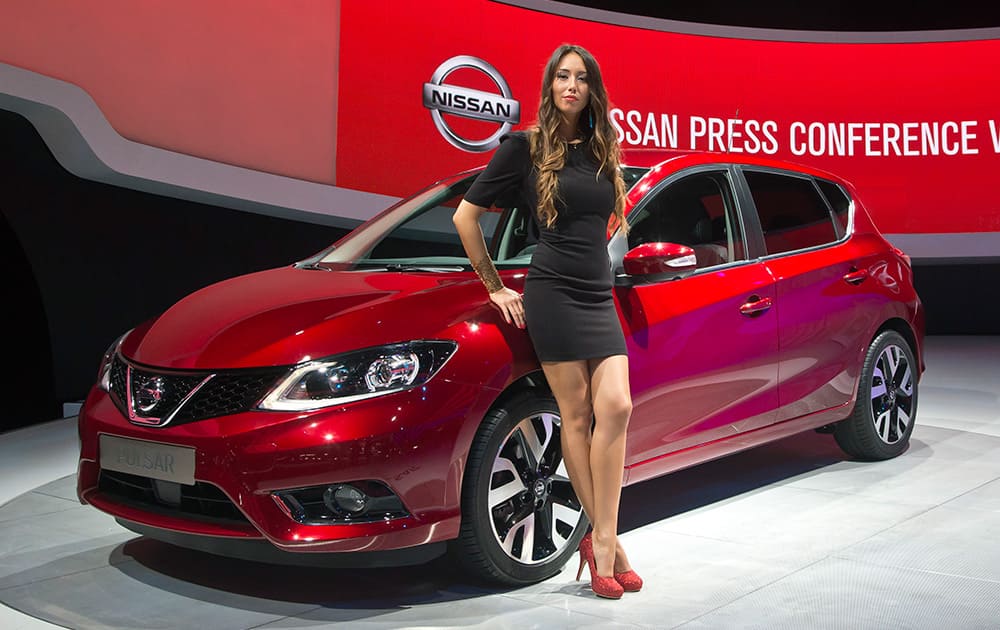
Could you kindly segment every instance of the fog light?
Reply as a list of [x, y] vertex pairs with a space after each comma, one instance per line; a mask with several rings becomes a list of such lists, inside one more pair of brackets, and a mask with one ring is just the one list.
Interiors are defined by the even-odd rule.
[[338, 483], [277, 491], [272, 496], [292, 519], [300, 523], [310, 525], [323, 525], [365, 523], [407, 517], [408, 513], [397, 495], [384, 483], [376, 480], [356, 480], [346, 483]]
[[345, 513], [353, 516], [363, 514], [366, 510], [368, 506], [368, 496], [356, 487], [345, 484], [328, 487], [325, 491], [323, 497], [324, 504], [333, 512], [338, 513]]

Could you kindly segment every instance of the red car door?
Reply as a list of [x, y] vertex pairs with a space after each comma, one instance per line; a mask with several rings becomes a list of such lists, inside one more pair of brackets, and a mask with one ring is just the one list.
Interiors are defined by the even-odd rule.
[[847, 220], [849, 204], [844, 193], [835, 184], [823, 182], [828, 188], [825, 195], [814, 179], [795, 174], [743, 168], [742, 172], [757, 211], [768, 255], [763, 259], [775, 278], [780, 351], [778, 371], [779, 406], [775, 421], [781, 421], [847, 405], [851, 400], [863, 353], [868, 344], [874, 316], [879, 312], [870, 303], [879, 296], [868, 289], [874, 284], [867, 271], [878, 254], [879, 241], [849, 238]]
[[612, 257], [617, 249], [619, 263], [625, 251], [646, 242], [670, 242], [693, 247], [699, 268], [681, 278], [632, 278], [620, 276], [616, 295], [628, 344], [633, 405], [625, 464], [630, 467], [670, 453], [772, 423], [777, 402], [777, 319], [771, 307], [775, 298], [773, 281], [764, 263], [748, 261], [746, 242], [735, 204], [729, 171], [716, 166], [671, 178], [651, 191], [630, 215], [631, 230], [627, 238], [612, 242]]

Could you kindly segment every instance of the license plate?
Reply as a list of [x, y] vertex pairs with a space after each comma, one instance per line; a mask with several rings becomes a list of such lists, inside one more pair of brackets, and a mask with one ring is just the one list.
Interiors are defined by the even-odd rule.
[[105, 469], [189, 485], [195, 485], [195, 448], [124, 438], [102, 434], [99, 439], [100, 457], [100, 467]]

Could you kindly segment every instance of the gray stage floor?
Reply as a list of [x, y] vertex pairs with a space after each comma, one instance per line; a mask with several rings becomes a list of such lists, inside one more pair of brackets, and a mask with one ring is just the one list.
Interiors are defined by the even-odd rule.
[[279, 568], [200, 555], [135, 536], [92, 508], [79, 505], [74, 496], [76, 439], [74, 419], [60, 420], [0, 435], [0, 603], [0, 628], [65, 628], [321, 628], [342, 624], [351, 628], [738, 628], [953, 629], [1000, 627], [1000, 350], [1000, 337], [930, 337], [927, 341], [928, 369], [921, 384], [917, 423], [909, 451], [895, 460], [873, 464], [847, 461], [829, 436], [809, 433], [623, 490], [622, 538], [647, 587], [616, 602], [595, 598], [585, 583], [574, 581], [575, 565], [542, 584], [514, 590], [485, 589], [470, 584], [443, 563], [393, 570], [328, 570]]

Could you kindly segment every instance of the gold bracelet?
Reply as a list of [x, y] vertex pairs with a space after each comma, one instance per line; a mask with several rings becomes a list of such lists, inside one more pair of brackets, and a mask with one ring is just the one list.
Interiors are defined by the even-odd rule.
[[504, 286], [499, 276], [496, 267], [491, 259], [488, 255], [479, 261], [472, 264], [473, 269], [490, 294], [502, 290]]

